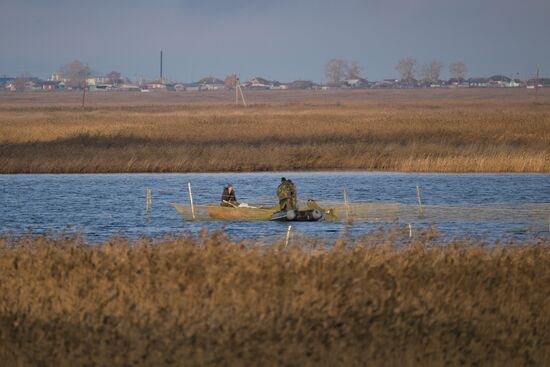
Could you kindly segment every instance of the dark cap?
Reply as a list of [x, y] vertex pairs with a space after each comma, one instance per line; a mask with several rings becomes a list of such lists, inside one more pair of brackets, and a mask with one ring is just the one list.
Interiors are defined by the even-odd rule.
[[233, 184], [231, 183], [227, 183], [226, 187], [233, 187]]
[[286, 181], [286, 179], [287, 178], [283, 177], [282, 176], [281, 181]]

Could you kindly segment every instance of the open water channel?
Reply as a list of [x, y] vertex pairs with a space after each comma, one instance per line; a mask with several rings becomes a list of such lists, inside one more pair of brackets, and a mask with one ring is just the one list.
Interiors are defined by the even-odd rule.
[[[282, 173], [212, 173], [190, 174], [144, 174], [0, 175], [0, 203], [3, 209], [0, 224], [0, 234], [24, 234], [31, 229], [33, 233], [43, 233], [51, 231], [82, 232], [90, 242], [98, 242], [116, 234], [133, 238], [171, 234], [198, 233], [203, 227], [212, 230], [222, 229], [233, 239], [259, 239], [284, 238], [289, 223], [229, 221], [184, 221], [170, 203], [175, 202], [189, 204], [187, 182], [192, 183], [195, 204], [219, 203], [223, 187], [228, 182], [233, 183], [239, 202], [273, 204], [277, 201], [275, 192], [281, 176], [291, 178], [297, 185], [299, 199], [313, 198], [322, 201], [343, 202], [343, 186], [347, 187], [348, 197], [351, 204], [362, 202], [381, 203], [398, 203], [412, 207], [418, 203], [416, 185], [420, 186], [423, 206], [449, 205], [451, 215], [455, 207], [475, 211], [480, 208], [498, 214], [499, 208], [523, 208], [530, 204], [536, 204], [538, 212], [534, 215], [517, 216], [497, 215], [493, 219], [485, 214], [481, 221], [471, 217], [444, 215], [439, 219], [419, 217], [386, 221], [364, 219], [355, 221], [348, 231], [350, 236], [360, 236], [385, 226], [408, 227], [409, 223], [416, 230], [434, 226], [447, 237], [477, 237], [491, 239], [506, 237], [519, 238], [550, 238], [549, 225], [550, 209], [550, 174], [430, 174], [355, 172], [288, 172]], [[343, 222], [293, 223], [293, 235], [336, 238], [344, 226]], [[146, 187], [152, 188], [152, 203], [149, 216], [149, 224], [145, 223]]]

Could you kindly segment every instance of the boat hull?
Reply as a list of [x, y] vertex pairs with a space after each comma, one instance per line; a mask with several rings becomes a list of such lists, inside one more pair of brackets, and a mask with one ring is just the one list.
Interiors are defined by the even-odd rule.
[[239, 207], [235, 208], [231, 207], [215, 206], [208, 206], [207, 209], [209, 217], [213, 219], [224, 220], [269, 220], [274, 211], [273, 209], [259, 208], [253, 208]]

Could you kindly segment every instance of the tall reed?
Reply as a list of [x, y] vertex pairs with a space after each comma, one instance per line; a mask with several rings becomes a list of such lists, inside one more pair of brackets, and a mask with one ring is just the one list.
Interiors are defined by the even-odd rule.
[[[80, 237], [43, 237], [3, 238], [0, 243], [0, 357], [5, 365], [18, 366], [52, 365], [61, 366], [90, 365], [293, 365], [476, 365], [491, 366], [514, 365], [544, 365], [550, 358], [550, 245], [545, 239], [533, 244], [484, 244], [471, 240], [442, 243], [429, 232], [416, 235], [410, 241], [405, 233], [392, 232], [375, 235], [352, 241], [343, 239], [332, 249], [306, 239], [294, 239], [286, 249], [282, 240], [268, 246], [247, 242], [233, 243], [221, 233], [191, 237], [130, 241], [117, 237], [95, 246], [87, 245]], [[398, 249], [393, 246], [407, 240], [407, 246]]]
[[[42, 172], [167, 172], [216, 171], [315, 170], [347, 169], [455, 172], [550, 172], [550, 92], [543, 95], [537, 104], [518, 91], [502, 92], [473, 90], [465, 92], [455, 91], [358, 91], [324, 94], [320, 92], [300, 93], [284, 91], [270, 94], [257, 92], [250, 95], [251, 105], [245, 109], [222, 103], [225, 94], [199, 94], [202, 98], [183, 94], [178, 104], [173, 94], [164, 93], [144, 99], [141, 95], [126, 95], [112, 94], [112, 102], [103, 101], [98, 94], [90, 96], [90, 107], [86, 110], [65, 104], [39, 104], [34, 95], [11, 104], [0, 103], [0, 173]], [[58, 99], [62, 102], [67, 94], [60, 93]], [[163, 95], [170, 104], [163, 103]], [[284, 103], [285, 98], [293, 102]]]

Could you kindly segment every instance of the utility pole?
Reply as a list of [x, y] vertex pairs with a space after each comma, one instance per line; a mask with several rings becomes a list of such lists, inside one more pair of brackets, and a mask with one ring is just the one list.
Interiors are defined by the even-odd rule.
[[238, 98], [239, 100], [239, 93], [238, 88], [239, 82], [239, 78], [240, 77], [236, 76], [235, 81], [235, 104], [238, 108], [239, 103]]
[[539, 101], [538, 100], [538, 95], [539, 81], [540, 71], [540, 67], [541, 66], [537, 65], [537, 71], [535, 81], [535, 102]]
[[248, 107], [247, 106], [243, 92], [240, 84], [240, 80], [239, 77], [236, 77], [236, 83], [235, 87], [236, 95], [236, 106], [238, 106], [239, 95], [239, 91], [242, 99], [243, 105], [244, 107]]
[[85, 106], [85, 100], [87, 85], [88, 67], [88, 65], [86, 65], [84, 72], [83, 92], [82, 101], [82, 107], [84, 110]]
[[163, 81], [163, 51], [160, 51], [160, 82], [162, 85]]

